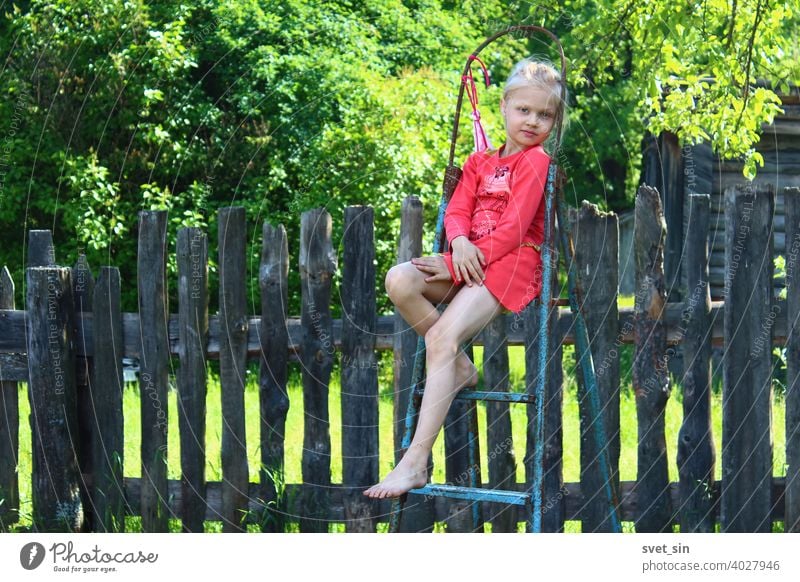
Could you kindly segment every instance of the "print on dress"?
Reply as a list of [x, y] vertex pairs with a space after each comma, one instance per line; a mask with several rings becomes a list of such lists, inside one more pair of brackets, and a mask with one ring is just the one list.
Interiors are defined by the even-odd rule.
[[473, 217], [470, 240], [476, 240], [490, 233], [495, 227], [500, 217], [508, 204], [508, 199], [511, 192], [511, 179], [512, 173], [507, 165], [495, 167], [494, 172], [484, 175], [477, 193], [477, 202]]

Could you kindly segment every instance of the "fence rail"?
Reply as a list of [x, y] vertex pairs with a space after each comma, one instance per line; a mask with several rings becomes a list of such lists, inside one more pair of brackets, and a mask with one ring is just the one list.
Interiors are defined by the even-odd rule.
[[[138, 313], [121, 313], [119, 270], [102, 266], [96, 280], [83, 256], [72, 269], [56, 265], [52, 237], [48, 231], [30, 231], [25, 310], [14, 309], [14, 284], [6, 268], [0, 274], [0, 463], [0, 524], [4, 529], [18, 521], [19, 382], [28, 382], [31, 407], [33, 523], [38, 531], [121, 531], [126, 514], [141, 515], [144, 531], [167, 531], [169, 517], [181, 518], [184, 531], [203, 531], [203, 520], [222, 521], [224, 531], [240, 531], [253, 522], [264, 531], [282, 531], [288, 521], [298, 521], [301, 531], [327, 531], [329, 522], [345, 523], [348, 531], [371, 531], [388, 519], [389, 501], [364, 499], [360, 491], [378, 480], [378, 350], [394, 352], [394, 438], [397, 451], [416, 336], [399, 316], [376, 316], [373, 209], [361, 206], [345, 208], [340, 320], [331, 318], [331, 282], [337, 271], [329, 213], [319, 208], [302, 214], [300, 247], [301, 315], [288, 317], [289, 247], [284, 227], [263, 223], [259, 276], [260, 316], [246, 313], [246, 218], [243, 208], [223, 208], [218, 213], [219, 314], [208, 315], [208, 239], [200, 229], [182, 229], [177, 238], [178, 313], [170, 313], [166, 292], [166, 212], [142, 212], [139, 218]], [[800, 355], [796, 330], [800, 296], [795, 279], [797, 253], [786, 253], [787, 299], [773, 298], [771, 256], [774, 191], [770, 186], [736, 186], [726, 190], [726, 293], [723, 301], [711, 303], [708, 291], [708, 195], [692, 195], [684, 261], [687, 271], [684, 303], [668, 304], [663, 269], [665, 230], [658, 192], [642, 186], [636, 197], [636, 290], [634, 308], [618, 308], [618, 218], [586, 203], [570, 215], [599, 392], [608, 439], [612, 486], [618, 490], [621, 519], [633, 521], [637, 531], [715, 531], [771, 531], [773, 521], [784, 521], [785, 531], [800, 531], [800, 397], [796, 388]], [[565, 520], [581, 520], [583, 531], [609, 531], [601, 480], [595, 464], [599, 456], [580, 382], [581, 479], [579, 483], [563, 483], [562, 346], [573, 342], [571, 312], [555, 306], [551, 310], [551, 365], [545, 405], [545, 531], [563, 531]], [[533, 304], [519, 315], [505, 313], [477, 336], [474, 345], [484, 345], [484, 389], [506, 389], [509, 375], [508, 345], [525, 346], [525, 391], [534, 387], [538, 312]], [[122, 357], [138, 360], [142, 409], [142, 478], [123, 478]], [[638, 430], [637, 481], [620, 483], [620, 345], [634, 344], [633, 378]], [[489, 465], [485, 485], [524, 491], [528, 483], [516, 483], [508, 405], [487, 406]], [[303, 380], [304, 434], [301, 484], [283, 484], [288, 365], [299, 361]], [[222, 482], [205, 481], [206, 362], [219, 359], [222, 400]], [[786, 431], [786, 476], [772, 477], [772, 346], [787, 348]], [[679, 349], [684, 354], [683, 419], [678, 441], [678, 483], [668, 481], [664, 413], [671, 389], [666, 363]], [[435, 521], [445, 521], [450, 532], [471, 530], [465, 501], [411, 497], [403, 524], [410, 531], [431, 530]], [[342, 483], [331, 483], [329, 382], [337, 356], [342, 364]], [[723, 387], [722, 482], [714, 481], [716, 459], [711, 430], [711, 348], [721, 346]], [[455, 484], [466, 471], [464, 415], [455, 402], [445, 425], [446, 479]], [[404, 200], [398, 261], [421, 255], [422, 206], [414, 197]], [[169, 480], [166, 473], [167, 425], [170, 414], [179, 415], [181, 480]], [[259, 361], [260, 419], [245, 419], [244, 397], [246, 362]], [[485, 504], [494, 531], [510, 531], [527, 518], [514, 508]], [[245, 422], [259, 422], [259, 482], [249, 482]], [[800, 190], [786, 188], [786, 240], [800, 240]], [[178, 358], [178, 411], [167, 410], [170, 358]], [[524, 463], [530, 478], [533, 443], [529, 425]]]

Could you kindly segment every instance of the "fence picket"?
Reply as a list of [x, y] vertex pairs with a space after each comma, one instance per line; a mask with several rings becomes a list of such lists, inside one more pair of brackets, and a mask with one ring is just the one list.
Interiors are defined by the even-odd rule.
[[597, 388], [606, 436], [603, 451], [599, 450], [594, 435], [594, 419], [581, 375], [581, 366], [575, 366], [578, 377], [578, 397], [581, 425], [581, 489], [583, 493], [582, 532], [613, 532], [605, 481], [600, 464], [602, 453], [608, 461], [612, 490], [619, 491], [620, 423], [620, 351], [617, 296], [619, 287], [618, 220], [615, 214], [602, 212], [597, 206], [584, 201], [579, 210], [570, 212], [575, 248], [574, 258], [582, 295], [580, 299], [590, 339], [590, 348], [595, 370]]
[[36, 531], [82, 532], [83, 512], [80, 491], [81, 476], [77, 456], [78, 429], [76, 396], [73, 328], [74, 310], [70, 268], [50, 266], [46, 267], [28, 267], [27, 272], [26, 308], [27, 314], [27, 348], [29, 368], [29, 394], [31, 413], [33, 471], [32, 480], [33, 526]]
[[[0, 380], [0, 420], [0, 455], [0, 531], [5, 531], [19, 520], [19, 480], [17, 470], [17, 461], [19, 457], [19, 408], [18, 385], [16, 381]], [[0, 272], [0, 309], [6, 309], [11, 310], [15, 308], [15, 285], [8, 269], [5, 265]]]
[[720, 505], [720, 527], [725, 532], [771, 532], [772, 496], [772, 448], [771, 425], [772, 387], [772, 338], [771, 331], [773, 308], [772, 220], [775, 203], [775, 193], [771, 185], [747, 185], [728, 188], [725, 192], [726, 249], [725, 313], [724, 318], [726, 356], [723, 362], [722, 473]]
[[679, 507], [681, 532], [713, 532], [715, 524], [713, 509], [715, 501], [713, 494], [714, 482], [715, 454], [711, 422], [711, 338], [707, 331], [712, 324], [708, 268], [709, 251], [707, 243], [710, 199], [707, 194], [690, 194], [689, 215], [684, 264], [687, 280], [687, 295], [684, 299], [684, 314], [682, 318], [682, 348], [685, 371], [683, 378], [683, 405], [684, 417], [678, 436], [677, 459], [679, 474], [680, 503]]
[[786, 267], [787, 297], [786, 366], [786, 407], [785, 430], [786, 440], [785, 447], [786, 455], [785, 532], [800, 532], [800, 286], [798, 256], [800, 252], [800, 187], [784, 188], [786, 228]]
[[[487, 428], [486, 435], [488, 462], [488, 483], [490, 488], [501, 489], [513, 489], [516, 482], [516, 461], [514, 453], [509, 403], [490, 401], [485, 403]], [[509, 392], [509, 362], [506, 329], [506, 314], [501, 314], [486, 326], [482, 333], [484, 345], [483, 352], [483, 371], [484, 389], [488, 391]], [[512, 506], [501, 507], [495, 504], [492, 513], [485, 516], [492, 526], [492, 532], [517, 532], [516, 508]], [[458, 485], [467, 485], [467, 483], [458, 483]]]
[[167, 330], [168, 310], [166, 287], [166, 243], [167, 211], [141, 211], [139, 215], [139, 231], [137, 265], [139, 314], [141, 329], [139, 337], [139, 379], [141, 406], [141, 452], [142, 474], [141, 501], [142, 528], [144, 532], [168, 532], [169, 507], [167, 503], [167, 463], [169, 347]]
[[259, 278], [261, 297], [261, 320], [259, 328], [261, 347], [260, 388], [260, 403], [261, 417], [260, 430], [262, 467], [260, 473], [261, 494], [267, 509], [261, 520], [261, 529], [265, 532], [282, 532], [286, 521], [284, 484], [285, 480], [285, 429], [290, 403], [287, 391], [289, 333], [287, 324], [288, 312], [288, 276], [289, 264], [287, 235], [283, 225], [274, 227], [265, 221], [262, 230], [263, 234], [261, 264]]
[[198, 228], [183, 228], [178, 231], [176, 251], [178, 274], [179, 367], [177, 371], [178, 413], [181, 457], [182, 509], [182, 531], [203, 533], [204, 529], [206, 478], [205, 474], [206, 458], [206, 348], [208, 340], [208, 244], [206, 234]]
[[[394, 383], [393, 388], [394, 402], [393, 413], [395, 464], [400, 461], [402, 454], [402, 440], [408, 403], [419, 336], [416, 332], [402, 317], [395, 308], [393, 327], [393, 353]], [[415, 196], [408, 196], [402, 202], [400, 232], [397, 254], [397, 264], [403, 264], [412, 258], [422, 256], [423, 209], [421, 201]], [[434, 506], [435, 500], [432, 496], [409, 494], [400, 525], [400, 532], [432, 532], [434, 525]], [[431, 453], [428, 460], [428, 474], [433, 475], [433, 457]]]
[[635, 526], [637, 532], [671, 532], [672, 506], [669, 490], [668, 465], [665, 436], [665, 410], [670, 391], [666, 353], [666, 327], [664, 323], [666, 296], [664, 269], [664, 244], [666, 229], [658, 190], [642, 184], [637, 192], [635, 208], [634, 246], [635, 250], [636, 288], [634, 313], [635, 353], [633, 367], [633, 386], [636, 398], [638, 437], [637, 481], [635, 487], [636, 511]]
[[309, 484], [300, 519], [301, 532], [328, 532], [327, 518], [330, 504], [331, 462], [330, 424], [328, 403], [329, 385], [335, 354], [330, 310], [331, 280], [336, 268], [336, 262], [331, 240], [331, 215], [321, 207], [303, 213], [301, 217], [301, 243], [299, 260], [302, 291], [301, 323], [303, 352], [301, 358], [304, 410], [304, 440], [302, 462], [303, 482]]
[[244, 519], [248, 510], [249, 482], [245, 426], [244, 389], [246, 381], [248, 321], [245, 286], [246, 266], [246, 224], [244, 207], [229, 207], [218, 210], [218, 243], [220, 283], [219, 287], [220, 331], [220, 377], [222, 405], [222, 430], [223, 516], [223, 532], [244, 531]]
[[93, 525], [94, 531], [117, 532], [125, 530], [125, 505], [123, 475], [124, 447], [124, 428], [123, 405], [122, 333], [121, 292], [120, 274], [117, 268], [103, 266], [100, 271], [98, 279], [93, 291], [93, 323], [96, 336], [104, 339], [96, 344], [92, 360], [90, 381], [87, 392], [92, 406], [89, 421], [96, 429], [92, 431], [92, 503], [95, 514]]
[[347, 532], [374, 532], [376, 527], [372, 511], [373, 503], [357, 489], [367, 487], [378, 481], [378, 376], [375, 349], [376, 311], [373, 222], [374, 218], [372, 207], [353, 206], [345, 208], [344, 233], [344, 259], [341, 291], [342, 299], [341, 398], [342, 420], [342, 485], [356, 489], [344, 498]]

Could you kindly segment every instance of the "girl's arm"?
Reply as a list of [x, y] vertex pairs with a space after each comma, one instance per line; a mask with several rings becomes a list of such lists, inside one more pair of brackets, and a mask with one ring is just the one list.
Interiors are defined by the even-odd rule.
[[472, 216], [476, 202], [477, 177], [476, 166], [476, 156], [473, 154], [468, 157], [462, 169], [462, 175], [447, 206], [444, 219], [444, 226], [448, 241], [452, 242], [458, 236], [468, 236], [471, 229]]
[[473, 242], [483, 253], [488, 265], [520, 246], [544, 198], [544, 192], [546, 184], [550, 158], [541, 148], [535, 148], [517, 163], [512, 176], [512, 191], [508, 204], [496, 226], [490, 233]]
[[[471, 154], [465, 162], [459, 182], [449, 202], [445, 213], [444, 226], [449, 243], [448, 248], [452, 251], [452, 244], [455, 239], [462, 236], [468, 238], [471, 229], [472, 217], [476, 203], [476, 196], [478, 184], [477, 167], [477, 158], [476, 154]], [[453, 282], [460, 282], [460, 277], [456, 274], [452, 261], [452, 252], [446, 252], [442, 255]]]

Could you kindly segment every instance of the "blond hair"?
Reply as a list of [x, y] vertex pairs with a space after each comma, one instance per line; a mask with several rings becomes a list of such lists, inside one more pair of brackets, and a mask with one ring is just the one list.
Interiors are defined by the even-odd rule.
[[[557, 99], [557, 103], [554, 129], [561, 119], [562, 136], [568, 124], [568, 119], [566, 113], [566, 106], [568, 95], [565, 84], [563, 88], [564, 94], [562, 96], [562, 81], [560, 71], [550, 62], [545, 59], [524, 58], [515, 64], [505, 84], [502, 97], [506, 101], [512, 92], [522, 87], [531, 86], [539, 88], [548, 88], [552, 90]], [[551, 134], [545, 143], [552, 145], [556, 138]]]

